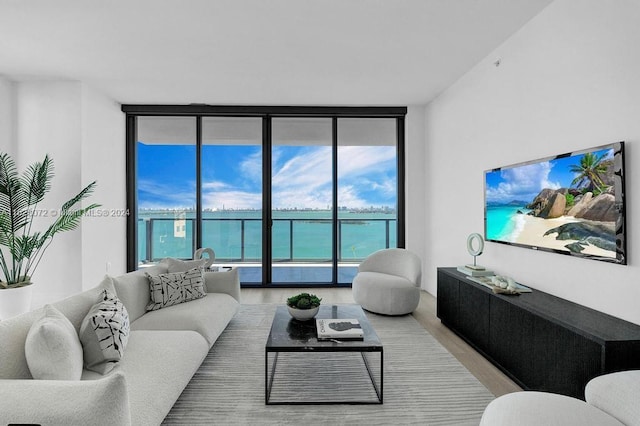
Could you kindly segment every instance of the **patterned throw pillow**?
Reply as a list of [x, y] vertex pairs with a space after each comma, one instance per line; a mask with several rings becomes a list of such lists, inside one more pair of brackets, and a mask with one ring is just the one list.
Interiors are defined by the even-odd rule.
[[157, 310], [166, 307], [198, 299], [207, 296], [204, 285], [203, 268], [195, 268], [184, 272], [168, 273], [155, 276], [147, 274], [149, 281], [151, 302], [147, 306], [147, 311]]
[[85, 368], [105, 375], [121, 360], [128, 341], [130, 326], [128, 313], [122, 302], [113, 294], [104, 289], [97, 304], [94, 304], [82, 322], [79, 335], [83, 347]]

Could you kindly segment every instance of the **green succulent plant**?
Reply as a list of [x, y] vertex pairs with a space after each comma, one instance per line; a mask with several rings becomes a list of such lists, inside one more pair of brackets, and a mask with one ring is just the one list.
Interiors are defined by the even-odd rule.
[[320, 306], [321, 301], [322, 299], [313, 294], [305, 293], [301, 293], [287, 299], [287, 305], [293, 308], [302, 309], [311, 309]]

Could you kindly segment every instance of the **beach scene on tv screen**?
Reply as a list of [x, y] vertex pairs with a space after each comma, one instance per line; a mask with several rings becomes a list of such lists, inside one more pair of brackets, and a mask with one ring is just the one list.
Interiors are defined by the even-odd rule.
[[614, 181], [615, 175], [614, 147], [505, 168], [485, 172], [486, 239], [489, 240], [563, 251], [575, 254], [616, 259], [616, 223], [620, 218], [619, 208], [616, 204]]

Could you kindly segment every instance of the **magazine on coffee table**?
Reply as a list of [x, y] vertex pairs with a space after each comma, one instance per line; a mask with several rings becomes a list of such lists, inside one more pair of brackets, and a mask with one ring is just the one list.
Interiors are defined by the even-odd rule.
[[349, 339], [354, 340], [363, 339], [364, 334], [361, 325], [357, 319], [316, 319], [317, 334], [319, 340], [326, 340], [330, 339], [343, 340]]

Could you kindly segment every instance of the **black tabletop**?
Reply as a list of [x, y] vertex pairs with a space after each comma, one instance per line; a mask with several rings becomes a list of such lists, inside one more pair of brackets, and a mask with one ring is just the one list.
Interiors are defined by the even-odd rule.
[[[284, 305], [278, 306], [274, 318], [266, 346], [267, 351], [380, 351], [382, 347], [382, 343], [359, 305], [347, 304], [343, 305], [321, 305], [318, 313], [315, 318], [307, 321], [300, 321], [293, 319]], [[333, 341], [321, 341], [317, 340], [316, 319], [359, 319], [365, 337], [361, 340], [348, 340], [339, 342]]]

